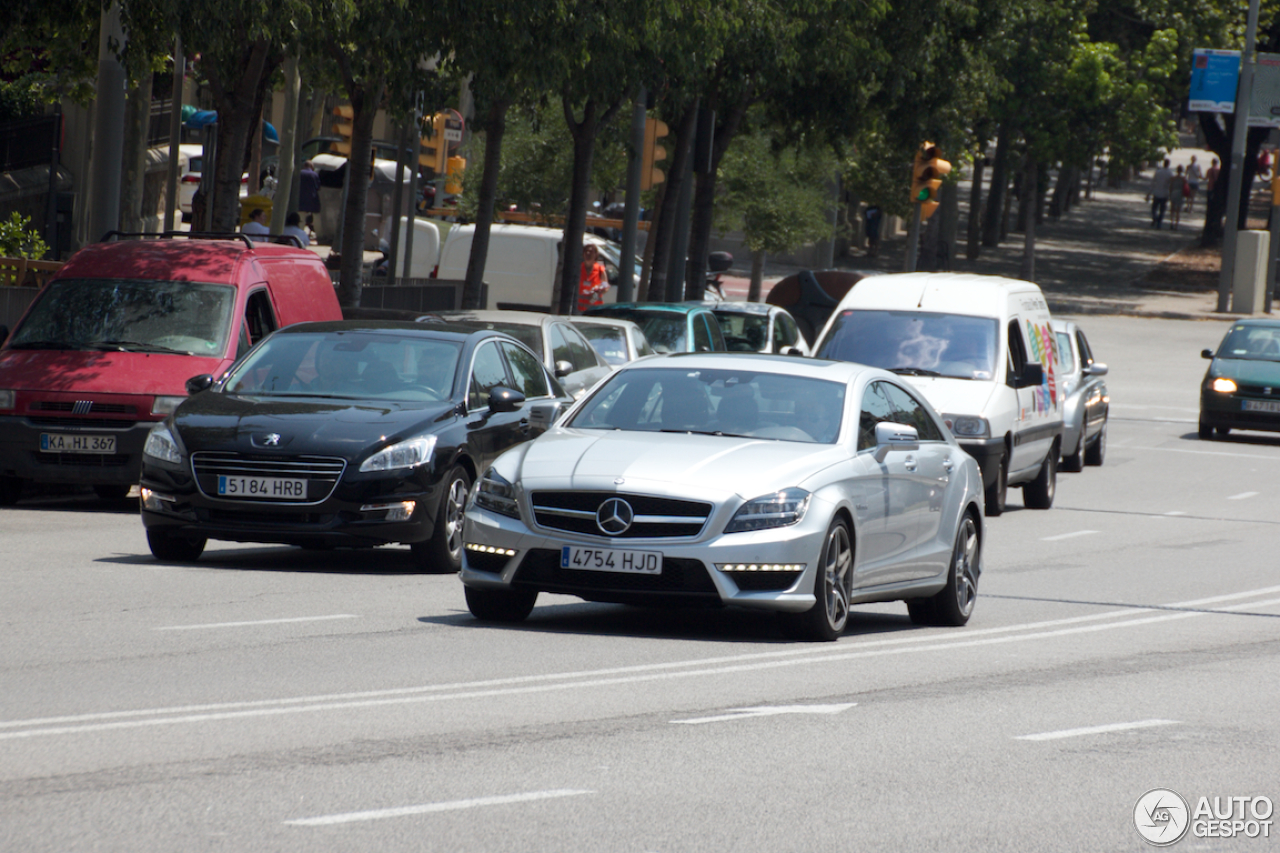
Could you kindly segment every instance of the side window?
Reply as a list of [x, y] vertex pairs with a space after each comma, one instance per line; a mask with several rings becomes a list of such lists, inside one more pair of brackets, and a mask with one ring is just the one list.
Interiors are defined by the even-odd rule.
[[1081, 362], [1082, 366], [1090, 366], [1095, 360], [1090, 347], [1082, 331], [1077, 330], [1076, 337], [1079, 349]]
[[510, 385], [506, 368], [496, 343], [488, 340], [477, 349], [473, 360], [472, 375], [469, 382], [468, 409], [473, 410], [482, 409], [488, 407], [488, 394], [494, 387]]
[[693, 338], [693, 351], [698, 352], [706, 352], [714, 350], [710, 329], [705, 316], [695, 316], [693, 319], [694, 333]]
[[1008, 374], [1006, 378], [1007, 383], [1011, 386], [1015, 384], [1017, 377], [1021, 375], [1027, 362], [1026, 350], [1018, 320], [1010, 321], [1008, 328]]
[[894, 406], [886, 391], [886, 382], [873, 382], [867, 386], [862, 400], [858, 434], [857, 451], [876, 447], [875, 428], [879, 422], [894, 422]]
[[655, 354], [655, 351], [644, 334], [640, 329], [631, 329], [630, 331], [635, 348], [638, 356], [650, 355]]
[[1073, 371], [1075, 367], [1071, 335], [1065, 332], [1058, 332], [1056, 335], [1059, 353], [1059, 362], [1063, 371], [1069, 373]]
[[723, 333], [718, 321], [712, 313], [708, 312], [703, 315], [703, 318], [708, 327], [709, 333], [711, 337], [713, 351], [726, 351], [727, 347], [723, 335]]
[[243, 356], [251, 347], [251, 345], [247, 321], [242, 320], [240, 324], [237, 347], [236, 358]]
[[886, 393], [895, 410], [892, 420], [896, 423], [915, 427], [920, 441], [943, 441], [943, 434], [928, 407], [921, 403], [905, 389], [890, 383], [881, 383], [885, 387]]
[[259, 289], [252, 292], [247, 300], [245, 317], [251, 342], [255, 344], [278, 327], [268, 294], [265, 289]]
[[524, 394], [527, 399], [549, 396], [549, 388], [544, 367], [531, 353], [517, 345], [509, 342], [503, 342], [502, 347], [512, 374], [515, 389]]
[[788, 315], [780, 313], [774, 316], [773, 331], [773, 338], [775, 351], [787, 346], [792, 346], [796, 344], [798, 337], [798, 331], [793, 321]]
[[[574, 365], [571, 349], [560, 324], [552, 324], [550, 332], [553, 362], [567, 361]], [[582, 369], [575, 364], [574, 370]]]
[[600, 366], [601, 362], [597, 357], [594, 350], [581, 334], [569, 324], [557, 324], [554, 328], [561, 331], [569, 349], [571, 362], [576, 370], [585, 370]]

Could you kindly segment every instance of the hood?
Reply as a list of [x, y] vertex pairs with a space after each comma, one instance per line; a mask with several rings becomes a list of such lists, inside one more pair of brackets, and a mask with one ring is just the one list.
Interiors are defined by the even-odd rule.
[[559, 428], [546, 433], [526, 447], [519, 475], [526, 488], [562, 488], [639, 491], [661, 494], [694, 494], [719, 501], [734, 493], [747, 500], [781, 488], [799, 486], [813, 474], [849, 457], [833, 445], [667, 433], [582, 430]]
[[374, 404], [363, 401], [327, 400], [316, 398], [273, 399], [205, 392], [184, 402], [172, 416], [182, 442], [190, 453], [199, 450], [244, 450], [253, 446], [252, 438], [272, 432], [280, 436], [278, 447], [285, 452], [319, 453], [354, 458], [364, 450], [383, 446], [391, 439], [405, 438], [433, 430], [441, 420], [451, 419], [454, 404], [448, 402], [409, 406], [394, 403]]
[[176, 354], [151, 353], [7, 349], [0, 352], [0, 388], [34, 391], [79, 392], [186, 396], [185, 381], [194, 376], [207, 373], [216, 375], [226, 363], [222, 359]]
[[1212, 363], [1210, 372], [1211, 376], [1221, 376], [1231, 378], [1239, 384], [1270, 386], [1280, 388], [1280, 362], [1254, 359], [1229, 359], [1217, 358]]
[[899, 378], [908, 383], [919, 391], [930, 405], [940, 414], [973, 415], [983, 415], [995, 391], [996, 383], [990, 380], [972, 380], [904, 375]]

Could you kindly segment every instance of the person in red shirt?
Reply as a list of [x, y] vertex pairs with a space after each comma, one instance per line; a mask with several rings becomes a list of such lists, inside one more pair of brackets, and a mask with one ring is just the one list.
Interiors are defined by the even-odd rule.
[[579, 313], [585, 312], [588, 308], [603, 304], [603, 294], [610, 286], [604, 264], [599, 261], [598, 249], [594, 244], [588, 243], [583, 247], [578, 300], [577, 307]]

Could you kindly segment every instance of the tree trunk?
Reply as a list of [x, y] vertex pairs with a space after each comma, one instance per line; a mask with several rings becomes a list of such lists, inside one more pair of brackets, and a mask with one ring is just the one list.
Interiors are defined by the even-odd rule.
[[1028, 152], [1025, 157], [1022, 186], [1023, 194], [1022, 208], [1027, 213], [1025, 222], [1024, 249], [1019, 276], [1026, 281], [1035, 282], [1035, 244], [1037, 217], [1033, 208], [1040, 197], [1039, 190], [1039, 168], [1034, 157]]
[[348, 94], [353, 110], [351, 149], [347, 164], [349, 185], [343, 217], [342, 239], [340, 249], [340, 282], [338, 293], [340, 305], [354, 307], [359, 306], [363, 281], [363, 260], [368, 193], [372, 163], [373, 124], [385, 93], [385, 79], [379, 78], [368, 83], [351, 87]]
[[998, 132], [996, 149], [992, 170], [992, 175], [984, 215], [982, 234], [982, 246], [998, 247], [1002, 238], [1006, 191], [1008, 182], [1009, 130], [1002, 126]]
[[[705, 287], [710, 238], [714, 220], [715, 198], [719, 164], [737, 132], [751, 99], [750, 89], [729, 110], [714, 130], [712, 142], [711, 161], [708, 170], [697, 174], [690, 230], [687, 271], [685, 281], [685, 299], [702, 300]], [[715, 101], [709, 101], [707, 107], [715, 109]]]
[[983, 174], [985, 170], [986, 159], [980, 152], [975, 156], [971, 186], [968, 217], [966, 258], [972, 261], [979, 259], [980, 254], [982, 223], [982, 186]]
[[686, 162], [692, 153], [692, 144], [697, 114], [697, 102], [693, 101], [685, 108], [675, 132], [675, 145], [663, 192], [656, 233], [651, 229], [650, 238], [654, 245], [647, 297], [652, 301], [667, 301], [667, 272], [676, 223], [681, 184], [684, 179]]
[[567, 95], [562, 97], [562, 108], [574, 142], [573, 184], [571, 189], [562, 244], [562, 267], [552, 304], [562, 316], [575, 313], [581, 278], [582, 242], [584, 234], [595, 142], [600, 129], [612, 119], [624, 101], [629, 103], [632, 97], [631, 93], [622, 93], [614, 102], [602, 111], [600, 103], [590, 98], [583, 107], [582, 122], [575, 121], [572, 106]]
[[470, 309], [480, 309], [484, 275], [491, 228], [495, 213], [498, 181], [501, 163], [501, 150], [506, 128], [506, 118], [510, 103], [506, 98], [494, 101], [485, 115], [482, 129], [485, 134], [485, 147], [483, 171], [478, 198], [478, 208], [467, 272], [462, 307]]
[[766, 253], [762, 251], [752, 251], [752, 263], [747, 302], [760, 302], [763, 282], [763, 271], [766, 258]]
[[240, 218], [239, 192], [251, 126], [260, 112], [262, 93], [280, 59], [271, 55], [267, 40], [259, 40], [246, 46], [240, 74], [233, 80], [222, 80], [212, 66], [204, 68], [214, 97], [214, 103], [220, 117], [217, 127], [217, 154], [214, 173], [214, 207], [207, 212], [208, 229], [215, 232], [232, 232], [238, 230]]
[[152, 74], [146, 73], [137, 87], [128, 93], [126, 105], [120, 207], [118, 221], [120, 230], [128, 232], [141, 232], [145, 230], [142, 211], [145, 183], [152, 88]]

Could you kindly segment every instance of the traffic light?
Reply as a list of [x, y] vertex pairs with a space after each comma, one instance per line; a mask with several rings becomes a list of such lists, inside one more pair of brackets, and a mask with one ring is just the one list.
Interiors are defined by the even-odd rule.
[[914, 157], [911, 191], [911, 201], [921, 204], [921, 219], [928, 219], [939, 205], [939, 190], [943, 177], [951, 171], [951, 165], [948, 161], [941, 159], [938, 147], [927, 140], [921, 146]]
[[662, 169], [655, 165], [656, 161], [666, 160], [666, 149], [658, 143], [659, 139], [668, 135], [669, 131], [668, 126], [662, 121], [652, 118], [646, 118], [644, 142], [642, 153], [641, 190], [649, 190], [666, 178]]
[[422, 137], [421, 142], [424, 150], [419, 159], [420, 164], [432, 170], [436, 176], [443, 176], [447, 173], [448, 159], [448, 144], [445, 138], [446, 113], [440, 112], [432, 115], [423, 117], [424, 128], [426, 135]]
[[332, 142], [330, 146], [331, 153], [339, 154], [350, 157], [351, 151], [351, 143], [353, 131], [354, 108], [350, 105], [342, 105], [333, 108], [333, 113], [339, 120], [334, 122], [333, 129], [343, 140]]
[[463, 193], [463, 175], [467, 162], [466, 158], [459, 156], [452, 156], [447, 159], [445, 192], [456, 195]]

